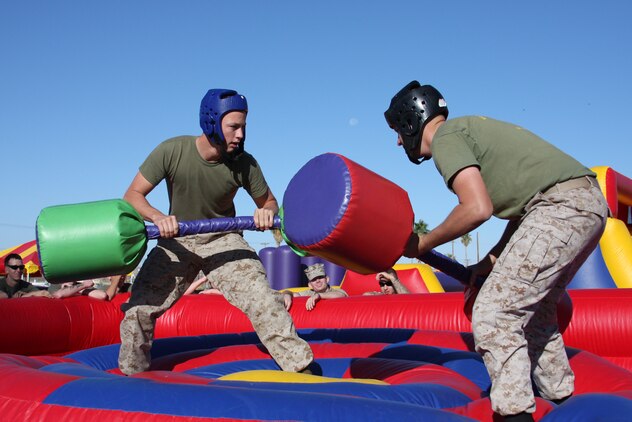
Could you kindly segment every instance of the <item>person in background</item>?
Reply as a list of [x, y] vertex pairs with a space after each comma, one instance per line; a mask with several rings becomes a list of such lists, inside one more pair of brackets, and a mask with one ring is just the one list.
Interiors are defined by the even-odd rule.
[[48, 289], [48, 291], [54, 299], [65, 298], [75, 296], [86, 296], [94, 298], [98, 300], [108, 300], [108, 296], [105, 291], [94, 288], [94, 282], [90, 280], [79, 282], [70, 282], [58, 284], [51, 284]]
[[403, 285], [399, 279], [395, 270], [392, 268], [386, 271], [382, 272], [376, 274], [376, 279], [378, 282], [381, 291], [373, 291], [365, 292], [364, 295], [385, 295], [402, 294], [406, 294], [410, 293], [408, 289]]
[[105, 291], [107, 298], [111, 301], [117, 294], [122, 293], [127, 293], [131, 287], [131, 283], [127, 282], [127, 274], [121, 274], [119, 275], [113, 275], [109, 277], [109, 284]]
[[4, 260], [5, 270], [7, 273], [6, 277], [0, 278], [0, 299], [16, 298], [23, 297], [51, 297], [50, 293], [46, 290], [42, 290], [22, 279], [23, 274], [25, 267], [21, 255], [14, 253], [9, 253]]
[[481, 261], [471, 267], [470, 289], [477, 276], [488, 276], [475, 299], [472, 314], [472, 328], [477, 352], [482, 356], [492, 382], [490, 397], [493, 411], [507, 421], [532, 421], [536, 406], [532, 380], [543, 398], [559, 403], [571, 396], [574, 390], [574, 375], [570, 366], [556, 318], [557, 304], [569, 282], [597, 245], [604, 230], [608, 211], [607, 204], [592, 171], [573, 158], [533, 133], [516, 125], [481, 116], [460, 117], [448, 120], [447, 102], [436, 88], [412, 80], [393, 97], [385, 115], [388, 125], [397, 132], [397, 145], [402, 146], [409, 160], [417, 165], [432, 158], [448, 189], [458, 197], [458, 203], [438, 226], [425, 235], [412, 234], [404, 252], [405, 257], [418, 257], [475, 229], [493, 216], [507, 220], [507, 226], [499, 241]]
[[304, 290], [297, 292], [283, 291], [286, 309], [290, 310], [293, 301], [293, 297], [308, 296], [306, 303], [306, 309], [309, 311], [313, 310], [318, 302], [323, 299], [334, 299], [348, 296], [344, 290], [338, 288], [334, 289], [329, 284], [329, 278], [326, 274], [322, 263], [318, 263], [307, 267], [304, 271], [308, 280], [309, 290]]

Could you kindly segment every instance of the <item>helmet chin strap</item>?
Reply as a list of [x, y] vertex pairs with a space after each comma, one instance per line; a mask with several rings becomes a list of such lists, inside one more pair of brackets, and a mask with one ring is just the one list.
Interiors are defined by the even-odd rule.
[[421, 159], [415, 157], [407, 153], [407, 155], [410, 161], [415, 164], [418, 165], [419, 165], [426, 161], [430, 159], [430, 157], [421, 157]]
[[420, 165], [422, 162], [422, 160], [420, 160], [417, 158], [413, 156], [407, 152], [406, 153], [406, 154], [410, 162], [414, 163], [412, 164]]
[[406, 147], [408, 142], [413, 143], [407, 139], [405, 139], [404, 144], [404, 149], [407, 156], [410, 161], [415, 164], [418, 165], [430, 159], [430, 157], [422, 156], [421, 159], [417, 158], [414, 154], [414, 151], [418, 148], [419, 144], [419, 142], [415, 145], [410, 148]]

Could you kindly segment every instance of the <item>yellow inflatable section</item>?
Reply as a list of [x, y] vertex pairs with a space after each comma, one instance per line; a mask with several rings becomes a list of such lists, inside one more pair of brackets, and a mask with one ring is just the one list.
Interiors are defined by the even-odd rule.
[[417, 269], [421, 275], [425, 283], [427, 288], [430, 293], [441, 293], [445, 292], [439, 280], [430, 266], [426, 264], [418, 263], [413, 264], [395, 264], [393, 268], [397, 271], [399, 270], [412, 269]]
[[597, 175], [597, 179], [613, 216], [608, 218], [606, 228], [599, 244], [603, 258], [614, 282], [620, 288], [632, 288], [632, 238], [628, 221], [629, 210], [632, 205], [632, 180], [608, 167], [601, 166], [592, 168]]
[[238, 372], [223, 376], [217, 379], [224, 381], [237, 381], [260, 382], [295, 383], [310, 384], [340, 382], [369, 384], [380, 385], [390, 385], [384, 381], [373, 379], [345, 378], [334, 378], [297, 373], [274, 370], [250, 370], [246, 371]]
[[615, 283], [619, 288], [632, 288], [632, 239], [626, 225], [623, 221], [613, 218], [608, 218], [605, 231], [600, 242], [600, 246], [604, 260]]

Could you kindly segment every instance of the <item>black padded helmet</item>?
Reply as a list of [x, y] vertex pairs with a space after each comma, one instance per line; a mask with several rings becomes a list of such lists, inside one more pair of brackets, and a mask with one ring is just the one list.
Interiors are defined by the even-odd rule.
[[430, 85], [420, 85], [419, 81], [414, 80], [401, 89], [392, 99], [388, 110], [384, 113], [388, 125], [400, 135], [402, 139], [405, 151], [410, 161], [416, 164], [421, 164], [425, 159], [420, 160], [413, 155], [417, 149], [421, 140], [421, 136], [426, 123], [438, 115], [448, 116], [448, 110], [447, 105], [443, 97], [437, 89]]

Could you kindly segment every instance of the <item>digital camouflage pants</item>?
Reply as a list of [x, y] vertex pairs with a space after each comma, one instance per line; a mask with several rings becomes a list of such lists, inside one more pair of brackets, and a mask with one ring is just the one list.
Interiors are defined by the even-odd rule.
[[199, 272], [203, 271], [229, 302], [244, 312], [250, 320], [262, 343], [280, 367], [286, 371], [298, 372], [308, 366], [313, 361], [313, 354], [308, 344], [297, 335], [292, 319], [285, 309], [281, 295], [269, 287], [263, 266], [256, 253], [238, 233], [195, 235], [172, 239], [161, 239], [148, 256], [134, 282], [129, 302], [120, 306], [125, 315], [120, 327], [121, 345], [119, 356], [119, 366], [122, 372], [129, 375], [147, 370], [151, 362], [151, 350], [156, 319], [176, 303]]
[[502, 415], [516, 414], [524, 411], [531, 413], [535, 411], [535, 404], [532, 379], [543, 398], [552, 400], [568, 396], [574, 392], [574, 375], [570, 367], [557, 321], [557, 304], [567, 285], [596, 246], [603, 232], [607, 215], [607, 205], [600, 190], [592, 186], [573, 189], [562, 193], [538, 194], [526, 205], [526, 214], [521, 220], [518, 228], [504, 249], [479, 293], [473, 308], [472, 325], [476, 349], [482, 356], [492, 382], [490, 397], [493, 410]]

